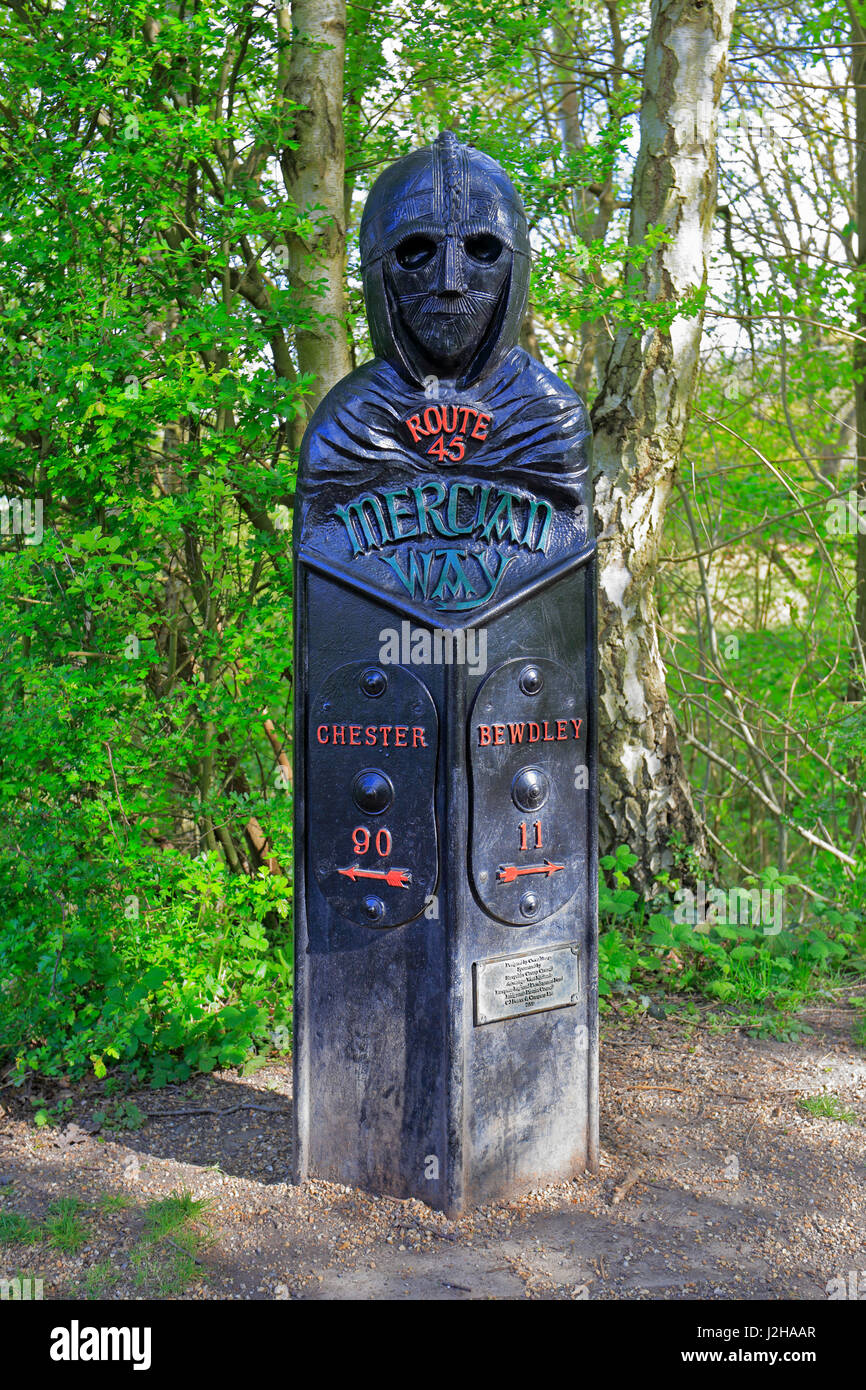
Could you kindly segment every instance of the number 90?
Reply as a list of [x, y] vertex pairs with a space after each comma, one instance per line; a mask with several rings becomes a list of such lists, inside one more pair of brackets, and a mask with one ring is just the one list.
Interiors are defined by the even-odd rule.
[[[370, 849], [371, 837], [370, 831], [366, 827], [357, 826], [352, 833], [354, 852], [359, 855], [365, 854]], [[392, 847], [392, 837], [390, 831], [383, 827], [376, 832], [375, 845], [376, 853], [384, 859], [390, 855]]]

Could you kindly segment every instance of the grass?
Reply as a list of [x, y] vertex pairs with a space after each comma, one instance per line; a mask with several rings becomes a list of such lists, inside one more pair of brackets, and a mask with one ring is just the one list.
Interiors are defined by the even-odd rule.
[[173, 1193], [167, 1198], [150, 1203], [145, 1212], [145, 1227], [148, 1238], [155, 1241], [178, 1231], [201, 1218], [209, 1205], [207, 1199], [194, 1199], [189, 1191], [183, 1190], [179, 1193]]
[[30, 1244], [39, 1242], [42, 1238], [43, 1234], [39, 1225], [26, 1215], [13, 1212], [5, 1212], [0, 1215], [0, 1244]]
[[[186, 1189], [162, 1199], [151, 1201], [143, 1211], [144, 1228], [141, 1238], [130, 1253], [131, 1279], [145, 1297], [174, 1297], [182, 1294], [190, 1283], [203, 1277], [201, 1254], [211, 1240], [206, 1213], [210, 1204], [207, 1199], [195, 1199]], [[90, 1300], [105, 1298], [123, 1277], [112, 1261], [105, 1259], [91, 1266], [84, 1278], [83, 1295]], [[123, 1194], [104, 1194], [100, 1201], [100, 1210], [106, 1214], [137, 1205], [133, 1199]]]
[[86, 1242], [89, 1234], [88, 1226], [81, 1218], [79, 1213], [83, 1205], [79, 1198], [56, 1199], [48, 1206], [48, 1213], [43, 1223], [38, 1223], [28, 1216], [13, 1212], [0, 1213], [0, 1244], [32, 1244], [47, 1238], [53, 1247], [63, 1252], [76, 1254]]
[[134, 1205], [134, 1199], [127, 1195], [122, 1193], [112, 1194], [107, 1193], [102, 1195], [99, 1201], [99, 1208], [102, 1213], [107, 1214], [122, 1210]]
[[121, 1272], [115, 1268], [110, 1260], [106, 1259], [90, 1267], [87, 1271], [85, 1277], [85, 1295], [90, 1300], [103, 1299], [109, 1290], [118, 1283], [121, 1278]]
[[858, 1124], [858, 1118], [855, 1112], [846, 1108], [837, 1096], [830, 1094], [820, 1095], [800, 1098], [797, 1103], [800, 1109], [814, 1117], [826, 1118], [853, 1124]]
[[[180, 1295], [189, 1283], [203, 1277], [201, 1254], [211, 1241], [207, 1211], [211, 1203], [206, 1199], [196, 1199], [185, 1189], [152, 1202], [144, 1210], [144, 1232], [130, 1255], [134, 1282], [146, 1295], [168, 1297]], [[90, 1227], [81, 1215], [85, 1205], [77, 1196], [53, 1200], [42, 1223], [24, 1214], [12, 1212], [0, 1212], [0, 1245], [31, 1244], [47, 1239], [56, 1250], [71, 1254], [78, 1253], [90, 1237]], [[104, 1259], [90, 1266], [83, 1278], [83, 1295], [90, 1300], [103, 1298], [122, 1280], [122, 1274], [111, 1260]], [[134, 1199], [122, 1193], [106, 1194], [99, 1199], [98, 1210], [105, 1215], [136, 1206]]]
[[79, 1215], [83, 1203], [75, 1197], [58, 1199], [49, 1204], [48, 1215], [44, 1224], [44, 1228], [52, 1245], [57, 1249], [66, 1253], [76, 1254], [88, 1240], [89, 1228]]
[[181, 1294], [200, 1274], [196, 1258], [184, 1249], [151, 1249], [140, 1247], [132, 1253], [132, 1263], [135, 1268], [134, 1283], [151, 1296], [172, 1297]]
[[144, 1286], [159, 1296], [170, 1297], [179, 1294], [193, 1280], [201, 1277], [201, 1253], [211, 1239], [205, 1215], [210, 1204], [207, 1199], [195, 1199], [186, 1189], [149, 1204], [144, 1213], [145, 1234], [140, 1246], [133, 1252], [132, 1262], [136, 1270], [135, 1281], [139, 1287]]

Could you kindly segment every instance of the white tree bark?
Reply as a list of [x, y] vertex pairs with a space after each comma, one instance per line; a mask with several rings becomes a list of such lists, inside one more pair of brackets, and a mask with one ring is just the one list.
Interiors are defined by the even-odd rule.
[[[676, 318], [669, 329], [648, 328], [641, 337], [623, 329], [614, 343], [594, 408], [596, 521], [600, 538], [599, 605], [600, 693], [600, 840], [605, 850], [625, 842], [639, 856], [636, 877], [646, 887], [658, 870], [672, 864], [669, 837], [674, 830], [705, 859], [706, 841], [701, 820], [695, 811], [670, 708], [658, 638], [654, 583], [666, 507], [679, 463], [697, 371], [703, 311]], [[644, 295], [656, 303], [675, 301], [705, 285], [716, 191], [716, 124], [727, 61], [735, 0], [653, 0], [640, 119], [640, 147], [633, 180], [630, 243], [643, 244], [649, 226], [662, 224], [669, 237], [642, 268]]]

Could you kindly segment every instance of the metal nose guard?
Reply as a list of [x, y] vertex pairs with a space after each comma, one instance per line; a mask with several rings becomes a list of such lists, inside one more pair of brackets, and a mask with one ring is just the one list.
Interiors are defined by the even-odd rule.
[[466, 286], [463, 267], [463, 248], [459, 237], [455, 233], [447, 232], [444, 244], [444, 255], [441, 259], [436, 284], [436, 291], [440, 294], [465, 292]]

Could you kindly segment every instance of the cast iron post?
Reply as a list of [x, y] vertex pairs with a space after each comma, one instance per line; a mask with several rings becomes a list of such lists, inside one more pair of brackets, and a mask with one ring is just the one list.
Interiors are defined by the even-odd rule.
[[510, 1196], [597, 1166], [597, 939], [595, 563], [590, 486], [591, 435], [584, 405], [570, 388], [516, 345], [529, 285], [529, 240], [521, 201], [500, 165], [446, 132], [433, 145], [399, 160], [381, 175], [368, 198], [360, 231], [365, 296], [375, 357], [332, 389], [310, 423], [303, 445], [296, 502], [295, 957], [295, 1172], [425, 1202], [452, 1215], [471, 1203]]

